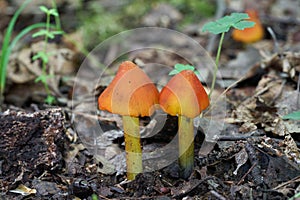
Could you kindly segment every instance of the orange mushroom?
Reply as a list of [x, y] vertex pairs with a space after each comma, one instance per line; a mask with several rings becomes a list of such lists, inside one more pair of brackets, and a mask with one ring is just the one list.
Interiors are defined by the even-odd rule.
[[253, 9], [249, 9], [245, 11], [249, 16], [249, 21], [251, 21], [255, 22], [255, 23], [254, 27], [250, 28], [247, 28], [243, 30], [234, 29], [232, 33], [232, 36], [234, 40], [244, 43], [253, 43], [260, 40], [264, 37], [264, 29], [260, 21], [257, 11]]
[[140, 141], [139, 120], [138, 116], [149, 116], [155, 111], [155, 104], [158, 104], [158, 90], [148, 76], [135, 64], [129, 61], [124, 61], [119, 67], [117, 74], [112, 81], [99, 97], [98, 100], [99, 109], [109, 111], [109, 112], [122, 115], [124, 132], [127, 169], [127, 180], [133, 180], [137, 174], [142, 172], [142, 153]]
[[209, 99], [207, 94], [201, 83], [193, 71], [189, 70], [184, 70], [174, 76], [161, 91], [159, 97], [159, 102], [162, 109], [167, 113], [174, 116], [178, 115], [179, 152], [179, 156], [180, 176], [183, 178], [188, 178], [192, 172], [194, 165], [194, 140], [193, 119], [201, 113], [205, 109], [209, 106]]

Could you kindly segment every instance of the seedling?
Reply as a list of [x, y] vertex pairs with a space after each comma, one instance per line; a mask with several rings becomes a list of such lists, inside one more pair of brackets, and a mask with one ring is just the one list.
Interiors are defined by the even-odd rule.
[[174, 69], [168, 74], [171, 75], [175, 75], [181, 72], [182, 71], [186, 70], [190, 70], [192, 71], [197, 75], [201, 74], [196, 70], [194, 66], [181, 64], [177, 63], [176, 65], [175, 63]]
[[224, 39], [225, 33], [229, 31], [232, 27], [239, 30], [243, 30], [246, 28], [250, 28], [254, 26], [255, 22], [248, 21], [246, 20], [250, 18], [247, 13], [233, 13], [229, 16], [224, 16], [223, 18], [219, 19], [214, 22], [209, 22], [204, 25], [202, 29], [202, 31], [206, 31], [210, 32], [214, 34], [221, 34], [220, 42], [219, 43], [215, 62], [215, 66], [213, 74], [212, 87], [211, 85], [210, 91], [208, 96], [210, 97], [214, 89], [216, 80], [216, 77], [218, 69], [220, 56], [222, 45]]
[[158, 90], [147, 75], [136, 65], [130, 61], [126, 61], [121, 64], [116, 75], [112, 81], [108, 86], [101, 94], [98, 99], [99, 110], [106, 110], [113, 113], [122, 115], [125, 143], [127, 170], [127, 180], [133, 180], [138, 173], [142, 173], [143, 168], [142, 165], [142, 150], [140, 141], [139, 118], [137, 117], [149, 116], [153, 113], [155, 104], [158, 104]]
[[[35, 82], [42, 82], [44, 86], [45, 90], [47, 94], [47, 98], [45, 100], [46, 103], [50, 105], [54, 103], [55, 99], [56, 98], [52, 95], [47, 82], [48, 79], [54, 76], [53, 74], [48, 74], [47, 71], [47, 65], [49, 61], [49, 52], [48, 54], [47, 49], [48, 39], [52, 39], [56, 36], [54, 35], [59, 35], [63, 34], [63, 31], [59, 30], [55, 30], [55, 31], [50, 30], [50, 20], [51, 16], [55, 17], [56, 21], [58, 21], [59, 14], [55, 8], [49, 9], [44, 6], [40, 6], [40, 10], [46, 14], [46, 25], [45, 29], [42, 29], [32, 35], [33, 38], [41, 36], [45, 37], [44, 38], [44, 45], [43, 50], [38, 52], [34, 55], [32, 59], [35, 60], [41, 59], [42, 63], [42, 74], [35, 79]], [[60, 23], [58, 23], [59, 25], [58, 26], [60, 27]]]
[[[192, 69], [181, 71], [174, 76], [167, 84], [162, 90], [159, 95], [159, 103], [162, 109], [167, 113], [174, 116], [178, 116], [178, 123], [179, 157], [180, 177], [187, 179], [192, 172], [194, 165], [194, 132], [193, 119], [209, 106], [209, 100], [208, 96], [201, 83]], [[187, 68], [191, 68], [189, 65]]]
[[[20, 39], [31, 31], [35, 29], [46, 27], [46, 23], [38, 23], [28, 26], [25, 28], [18, 34], [16, 36], [12, 41], [11, 39], [12, 33], [16, 22], [19, 16], [31, 0], [26, 0], [15, 13], [12, 18], [5, 33], [3, 41], [1, 54], [0, 59], [0, 103], [1, 105], [4, 99], [4, 96], [3, 96], [6, 84], [6, 77], [7, 67], [10, 55], [12, 50]], [[55, 0], [54, 3], [52, 4], [55, 4]]]

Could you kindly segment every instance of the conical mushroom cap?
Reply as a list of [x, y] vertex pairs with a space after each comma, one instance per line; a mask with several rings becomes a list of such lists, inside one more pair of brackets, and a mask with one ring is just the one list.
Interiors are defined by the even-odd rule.
[[190, 118], [193, 118], [200, 114], [201, 112], [209, 106], [209, 99], [207, 94], [201, 83], [193, 71], [189, 70], [184, 70], [174, 76], [161, 91], [159, 97], [159, 101], [160, 105], [165, 112], [173, 116], [178, 115], [183, 115]]
[[108, 111], [112, 113], [136, 117], [141, 116], [149, 116], [153, 113], [155, 104], [158, 104], [158, 90], [150, 79], [138, 66], [133, 63], [129, 61], [124, 61], [119, 67], [118, 71], [116, 75], [112, 81], [99, 97], [98, 100], [99, 109]]
[[250, 28], [246, 28], [243, 30], [234, 29], [232, 33], [232, 36], [234, 40], [245, 43], [252, 43], [258, 41], [262, 39], [264, 35], [264, 29], [260, 21], [257, 11], [256, 11], [252, 9], [250, 10], [251, 9], [244, 11], [249, 15], [250, 19], [248, 20], [255, 22], [255, 24], [254, 26]]

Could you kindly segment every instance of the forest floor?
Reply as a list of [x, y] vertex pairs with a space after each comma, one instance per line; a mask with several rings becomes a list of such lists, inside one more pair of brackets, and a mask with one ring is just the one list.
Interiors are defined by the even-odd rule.
[[[158, 1], [140, 19], [139, 27], [164, 27], [134, 30], [114, 36], [98, 46], [99, 41], [93, 44], [94, 38], [86, 39], [80, 26], [72, 20], [72, 12], [77, 11], [68, 1], [58, 1], [58, 9], [61, 15], [62, 27], [67, 27], [66, 35], [51, 40], [46, 49], [50, 53], [47, 71], [52, 74], [48, 81], [49, 89], [56, 100], [53, 105], [43, 103], [47, 95], [43, 84], [34, 80], [43, 73], [40, 61], [32, 61], [32, 56], [43, 48], [45, 43], [41, 40], [25, 36], [15, 48], [10, 57], [7, 72], [7, 84], [0, 115], [0, 199], [182, 199], [300, 199], [300, 121], [282, 117], [300, 109], [299, 77], [300, 67], [300, 23], [299, 2], [291, 0], [283, 1], [257, 1], [258, 6], [251, 2], [259, 14], [264, 30], [264, 37], [255, 43], [246, 44], [233, 40], [230, 32], [226, 34], [222, 51], [216, 87], [211, 96], [211, 106], [201, 117], [194, 120], [195, 130], [195, 165], [192, 175], [186, 180], [179, 178], [176, 146], [178, 125], [176, 116], [169, 116], [160, 111], [155, 112], [154, 116], [140, 118], [143, 152], [144, 173], [140, 174], [132, 181], [126, 180], [126, 167], [122, 121], [121, 117], [98, 109], [97, 99], [114, 76], [120, 63], [125, 60], [131, 60], [143, 69], [160, 90], [171, 77], [167, 75], [176, 63], [194, 64], [201, 75], [202, 82], [208, 92], [212, 81], [213, 61], [220, 38], [201, 32], [201, 26], [213, 18], [203, 18], [197, 23], [186, 23], [179, 28], [179, 22], [186, 17], [176, 6]], [[31, 6], [20, 17], [15, 29], [14, 36], [27, 25], [44, 19], [40, 13], [36, 13], [37, 7]], [[2, 38], [14, 10], [19, 4], [0, 0], [1, 16], [0, 29]], [[222, 13], [227, 14], [234, 11], [244, 12], [244, 8], [237, 5], [232, 1]], [[83, 47], [87, 39], [91, 39], [87, 45], [95, 48], [86, 54]], [[102, 1], [103, 7], [114, 13], [108, 1]], [[112, 15], [103, 11], [102, 17]], [[205, 48], [194, 45], [195, 41]], [[271, 32], [267, 32], [267, 27], [271, 27]]]

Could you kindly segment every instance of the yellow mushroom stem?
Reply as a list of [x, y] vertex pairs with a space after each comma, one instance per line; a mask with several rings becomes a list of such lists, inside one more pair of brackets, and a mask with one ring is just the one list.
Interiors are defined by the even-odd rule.
[[123, 126], [124, 130], [125, 146], [126, 155], [127, 173], [127, 179], [130, 180], [134, 180], [136, 175], [140, 173], [142, 173], [143, 168], [142, 167], [142, 153], [140, 137], [139, 122], [139, 118], [135, 117], [127, 116], [123, 116]]
[[179, 165], [180, 171], [179, 169], [180, 177], [181, 177], [185, 179], [189, 178], [193, 170], [194, 166], [194, 134], [193, 119], [183, 116], [178, 116], [178, 131], [179, 139], [178, 137], [179, 143]]

